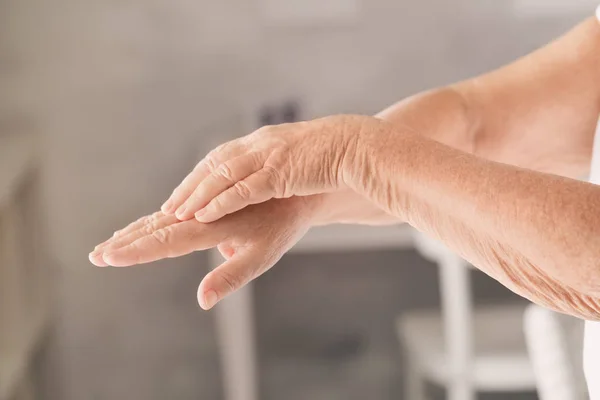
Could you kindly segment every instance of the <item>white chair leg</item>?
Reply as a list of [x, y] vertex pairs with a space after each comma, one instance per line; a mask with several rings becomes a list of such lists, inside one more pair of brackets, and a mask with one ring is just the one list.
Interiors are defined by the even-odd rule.
[[407, 357], [407, 361], [405, 379], [405, 400], [426, 400], [425, 385], [425, 381], [417, 366], [414, 362], [411, 362], [410, 357]]
[[442, 307], [446, 340], [446, 349], [450, 374], [446, 387], [448, 400], [475, 400], [476, 396], [470, 374], [473, 357], [473, 341], [472, 304], [469, 271], [465, 261], [448, 251], [439, 261], [441, 294], [442, 298]]
[[[258, 385], [257, 362], [255, 339], [252, 287], [249, 285], [225, 299], [215, 307], [218, 339], [220, 348], [221, 366], [223, 375], [224, 393], [226, 400], [258, 400]], [[209, 253], [211, 268], [218, 266], [223, 260], [217, 249], [212, 249]]]

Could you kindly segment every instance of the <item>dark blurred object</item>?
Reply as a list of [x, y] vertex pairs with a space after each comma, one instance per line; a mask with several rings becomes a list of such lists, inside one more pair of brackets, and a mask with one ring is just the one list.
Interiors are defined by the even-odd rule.
[[298, 102], [294, 100], [289, 100], [275, 106], [271, 104], [266, 105], [259, 110], [259, 122], [260, 126], [281, 124], [284, 123], [292, 123], [300, 120], [300, 107]]
[[282, 121], [284, 123], [288, 123], [295, 122], [299, 121], [300, 112], [300, 108], [297, 102], [293, 101], [289, 101], [284, 104], [281, 111]]
[[260, 126], [273, 125], [277, 124], [277, 111], [273, 109], [273, 108], [269, 106], [265, 106], [260, 110], [260, 114], [259, 119]]

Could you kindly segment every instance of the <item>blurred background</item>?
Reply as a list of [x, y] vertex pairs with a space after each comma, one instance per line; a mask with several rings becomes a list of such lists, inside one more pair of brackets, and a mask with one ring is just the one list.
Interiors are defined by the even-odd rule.
[[406, 227], [359, 229], [338, 226], [309, 234], [309, 238], [248, 290], [206, 313], [196, 305], [196, 286], [216, 260], [209, 253], [201, 253], [130, 269], [96, 269], [87, 261], [87, 254], [98, 243], [135, 218], [155, 211], [203, 154], [227, 139], [248, 133], [263, 124], [306, 119], [342, 112], [372, 114], [407, 95], [482, 73], [534, 50], [592, 13], [595, 1], [553, 0], [222, 0], [218, 1], [186, 0], [0, 0], [0, 387], [0, 400], [228, 399], [438, 399], [469, 400], [478, 391], [486, 399], [537, 399], [521, 323], [525, 302], [424, 238], [416, 238]]

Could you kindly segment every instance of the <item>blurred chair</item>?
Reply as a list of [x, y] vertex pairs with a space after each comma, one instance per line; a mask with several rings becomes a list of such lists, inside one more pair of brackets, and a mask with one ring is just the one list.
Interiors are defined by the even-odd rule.
[[528, 349], [537, 383], [538, 392], [540, 400], [581, 400], [588, 399], [587, 388], [583, 368], [583, 340], [584, 322], [573, 317], [557, 313], [535, 305], [530, 305], [525, 312], [524, 326]]
[[448, 400], [474, 400], [477, 392], [512, 392], [535, 391], [535, 380], [527, 352], [522, 326], [525, 306], [506, 305], [474, 307], [472, 303], [468, 263], [450, 251], [440, 243], [415, 232], [415, 246], [424, 257], [438, 264], [440, 273], [440, 285], [442, 304], [441, 311], [417, 311], [404, 314], [397, 319], [396, 326], [398, 336], [406, 355], [407, 363], [405, 400], [426, 400], [425, 385], [427, 381], [438, 384], [446, 389]]
[[39, 209], [35, 168], [38, 161], [35, 152], [35, 142], [31, 136], [24, 134], [2, 134], [0, 138], [0, 400], [28, 400], [33, 398], [33, 388], [31, 376], [31, 362], [44, 334], [49, 315], [47, 267], [43, 269], [39, 252], [41, 243], [38, 227], [38, 213]]

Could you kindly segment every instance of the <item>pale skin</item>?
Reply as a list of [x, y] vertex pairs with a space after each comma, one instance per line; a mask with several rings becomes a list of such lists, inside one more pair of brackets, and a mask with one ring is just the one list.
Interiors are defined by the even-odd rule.
[[229, 142], [210, 153], [175, 190], [160, 211], [129, 226], [95, 249], [89, 256], [94, 265], [130, 266], [217, 246], [228, 260], [205, 277], [198, 291], [199, 304], [206, 309], [266, 271], [313, 226], [334, 223], [389, 224], [405, 222], [444, 243], [505, 286], [536, 303], [589, 320], [600, 320], [600, 187], [573, 178], [583, 178], [589, 170], [594, 132], [600, 110], [600, 25], [592, 17], [549, 45], [501, 69], [454, 85], [422, 93], [399, 102], [374, 117], [350, 115], [334, 116], [312, 121], [262, 128], [248, 136]]

